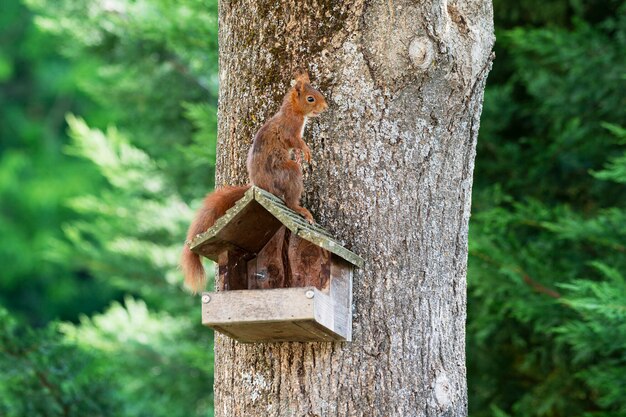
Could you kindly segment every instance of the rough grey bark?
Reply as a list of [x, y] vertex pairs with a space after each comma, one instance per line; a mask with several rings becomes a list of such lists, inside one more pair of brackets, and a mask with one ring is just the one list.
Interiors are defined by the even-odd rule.
[[318, 222], [366, 260], [366, 266], [355, 274], [354, 343], [243, 345], [216, 335], [215, 397], [216, 417], [251, 416], [467, 416], [465, 345], [467, 239], [474, 159], [485, 81], [491, 65], [493, 41], [492, 6], [489, 0], [457, 1], [434, 0], [426, 1], [390, 0], [361, 1], [283, 0], [278, 1], [224, 0], [220, 1], [220, 90], [218, 148], [218, 184], [246, 184], [245, 156], [255, 131], [277, 110], [295, 67], [306, 67], [331, 106], [326, 114], [309, 124], [304, 138], [313, 151], [314, 163], [306, 173], [304, 205], [310, 209]]

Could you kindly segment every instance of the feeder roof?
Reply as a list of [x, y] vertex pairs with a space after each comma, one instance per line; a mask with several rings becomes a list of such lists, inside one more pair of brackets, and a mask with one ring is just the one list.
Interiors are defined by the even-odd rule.
[[270, 193], [253, 185], [238, 202], [221, 217], [205, 232], [196, 236], [189, 244], [192, 251], [217, 262], [219, 254], [225, 250], [238, 249], [257, 254], [282, 225], [301, 238], [317, 245], [340, 257], [358, 267], [362, 267], [365, 262], [362, 258], [344, 247], [337, 241], [324, 229], [317, 225], [311, 225], [300, 215], [287, 207], [282, 200]]

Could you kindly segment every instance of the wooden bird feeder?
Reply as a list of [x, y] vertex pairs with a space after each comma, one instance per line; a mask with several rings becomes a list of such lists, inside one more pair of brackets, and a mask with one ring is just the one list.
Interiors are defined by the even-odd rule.
[[352, 288], [353, 268], [363, 266], [363, 259], [342, 246], [325, 230], [316, 225], [310, 225], [298, 214], [286, 207], [282, 200], [257, 187], [251, 187], [239, 201], [206, 232], [199, 235], [190, 242], [191, 250], [218, 263], [217, 292], [202, 293], [202, 323], [241, 342], [324, 341], [350, 341], [352, 330]]

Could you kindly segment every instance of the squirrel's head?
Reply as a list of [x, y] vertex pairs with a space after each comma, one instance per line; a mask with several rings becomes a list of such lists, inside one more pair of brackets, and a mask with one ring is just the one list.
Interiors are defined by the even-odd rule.
[[328, 108], [326, 101], [320, 92], [311, 86], [308, 74], [306, 72], [302, 72], [295, 77], [295, 83], [290, 93], [292, 105], [306, 117], [316, 117]]

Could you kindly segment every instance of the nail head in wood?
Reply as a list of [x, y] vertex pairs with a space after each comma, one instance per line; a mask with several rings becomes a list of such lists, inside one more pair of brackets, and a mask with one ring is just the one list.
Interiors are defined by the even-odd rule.
[[211, 299], [209, 295], [205, 294], [201, 297], [201, 299], [203, 304], [205, 304], [209, 303]]
[[314, 292], [313, 290], [309, 290], [305, 292], [305, 294], [306, 298], [310, 299], [314, 298], [315, 293]]

